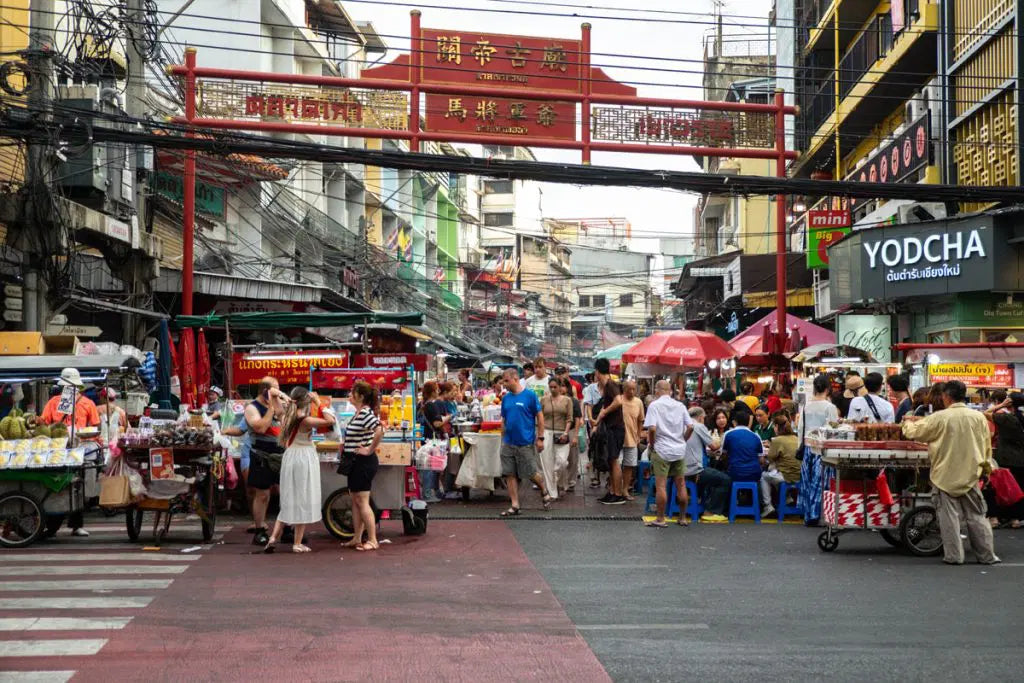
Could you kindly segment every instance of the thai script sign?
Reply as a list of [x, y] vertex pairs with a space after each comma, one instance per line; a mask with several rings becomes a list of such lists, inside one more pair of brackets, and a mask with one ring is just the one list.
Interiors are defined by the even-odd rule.
[[988, 363], [937, 363], [928, 365], [930, 382], [946, 382], [956, 380], [973, 387], [1014, 387], [1014, 370], [1007, 365]]
[[325, 368], [349, 368], [349, 352], [345, 350], [336, 351], [288, 352], [262, 354], [251, 354], [235, 353], [233, 359], [233, 373], [232, 380], [235, 385], [256, 384], [265, 376], [275, 377], [281, 385], [308, 384], [310, 379], [310, 367]]
[[646, 107], [600, 107], [593, 107], [593, 140], [598, 141], [656, 143], [681, 146], [773, 148], [775, 144], [774, 116], [769, 113], [711, 112], [677, 109], [654, 109]]

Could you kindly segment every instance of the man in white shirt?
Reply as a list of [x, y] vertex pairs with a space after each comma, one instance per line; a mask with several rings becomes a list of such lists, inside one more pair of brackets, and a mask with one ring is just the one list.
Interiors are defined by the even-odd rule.
[[868, 374], [863, 381], [868, 395], [855, 397], [851, 401], [848, 415], [848, 419], [854, 422], [885, 423], [895, 423], [895, 410], [890, 402], [878, 395], [884, 382], [884, 377], [880, 373], [874, 372]]
[[685, 511], [688, 503], [684, 478], [687, 441], [693, 433], [693, 423], [684, 404], [671, 398], [671, 384], [666, 380], [660, 380], [655, 387], [656, 400], [649, 406], [643, 425], [648, 431], [651, 469], [655, 477], [656, 495], [656, 519], [646, 526], [666, 528], [665, 513], [667, 501], [667, 477], [674, 478], [680, 509], [679, 524], [687, 526]]
[[547, 391], [550, 379], [546, 369], [546, 362], [544, 358], [538, 357], [533, 364], [533, 374], [524, 378], [521, 384], [522, 388], [533, 391], [539, 398], [543, 397]]

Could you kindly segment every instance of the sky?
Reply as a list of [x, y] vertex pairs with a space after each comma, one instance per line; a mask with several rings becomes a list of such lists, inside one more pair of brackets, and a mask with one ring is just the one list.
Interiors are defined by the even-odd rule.
[[[372, 22], [389, 47], [408, 50], [410, 4], [421, 7], [423, 27], [577, 39], [582, 21], [592, 23], [592, 62], [615, 80], [636, 85], [639, 96], [701, 100], [701, 67], [704, 39], [713, 29], [714, 7], [721, 4], [726, 35], [766, 39], [771, 0], [735, 0], [717, 3], [712, 0], [644, 0], [528, 0], [517, 2], [501, 0], [419, 0], [395, 0], [405, 5], [383, 2], [342, 0], [353, 19]], [[697, 196], [670, 190], [574, 186], [545, 184], [542, 210], [547, 217], [625, 217], [631, 222], [635, 237], [634, 250], [656, 251], [656, 238], [691, 235]], [[672, 155], [644, 155], [594, 152], [593, 164], [679, 171], [700, 170], [692, 158]], [[533, 150], [540, 161], [579, 163], [579, 152], [537, 149]], [[573, 13], [589, 15], [549, 17], [514, 13], [522, 10], [569, 15]], [[475, 9], [505, 10], [500, 13], [469, 11]], [[636, 10], [613, 9], [630, 5], [644, 7]], [[458, 9], [440, 8], [453, 3]], [[633, 20], [594, 17], [627, 17]], [[659, 57], [656, 62], [642, 57]], [[400, 53], [391, 52], [386, 60]]]

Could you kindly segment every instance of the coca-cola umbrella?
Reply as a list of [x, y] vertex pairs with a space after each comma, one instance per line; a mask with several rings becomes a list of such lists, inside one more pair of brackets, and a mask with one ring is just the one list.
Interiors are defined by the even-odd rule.
[[199, 328], [196, 343], [196, 396], [197, 400], [200, 405], [205, 402], [207, 394], [211, 386], [211, 370], [209, 348], [205, 336], [204, 328]]
[[195, 406], [196, 392], [196, 359], [193, 332], [192, 328], [186, 328], [182, 330], [179, 342], [179, 348], [178, 359], [180, 364], [179, 369], [179, 376], [181, 384], [181, 404], [191, 407]]
[[643, 340], [622, 355], [623, 362], [642, 367], [649, 372], [637, 374], [666, 374], [683, 369], [700, 369], [713, 362], [718, 363], [724, 360], [735, 358], [737, 354], [730, 344], [713, 333], [693, 330], [677, 330], [666, 332], [658, 332]]

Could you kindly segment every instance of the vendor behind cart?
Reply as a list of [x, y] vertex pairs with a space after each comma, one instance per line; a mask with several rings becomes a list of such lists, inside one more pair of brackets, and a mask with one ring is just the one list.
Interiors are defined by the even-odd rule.
[[[75, 429], [82, 429], [86, 427], [98, 427], [100, 423], [100, 417], [95, 403], [81, 393], [85, 387], [78, 370], [74, 368], [64, 368], [55, 385], [59, 392], [49, 399], [40, 416], [40, 421], [46, 424], [53, 424], [62, 423], [69, 426], [73, 415]], [[68, 515], [68, 525], [74, 536], [86, 537], [90, 534], [84, 528], [84, 519], [82, 511]], [[60, 406], [63, 389], [68, 386], [75, 387], [75, 403], [72, 413], [64, 414], [57, 410]]]

